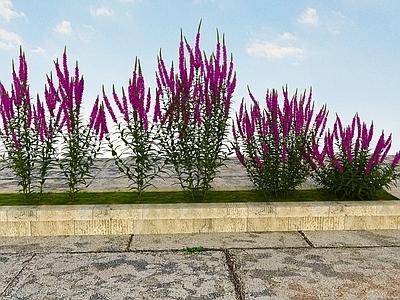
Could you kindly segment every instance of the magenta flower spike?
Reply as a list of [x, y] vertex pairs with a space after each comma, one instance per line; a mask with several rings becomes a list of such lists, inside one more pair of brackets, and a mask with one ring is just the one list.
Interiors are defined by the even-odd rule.
[[284, 145], [282, 151], [282, 162], [284, 162], [284, 164], [287, 160], [287, 149], [286, 145]]
[[98, 108], [99, 102], [99, 96], [97, 96], [97, 97], [94, 104], [92, 108], [92, 111], [90, 117], [89, 127], [93, 129], [94, 127], [98, 112], [99, 106]]
[[377, 166], [379, 165], [379, 158], [380, 154], [382, 151], [384, 147], [385, 142], [384, 138], [384, 134], [383, 131], [378, 141], [373, 155], [374, 161], [374, 165]]
[[365, 170], [364, 172], [367, 176], [369, 174], [372, 167], [374, 163], [374, 158], [372, 155], [368, 162]]
[[65, 87], [67, 87], [67, 86], [69, 87], [71, 86], [68, 86], [69, 78], [69, 73], [67, 61], [67, 56], [66, 49], [65, 47], [63, 54], [63, 65], [64, 75]]
[[113, 98], [116, 105], [118, 109], [121, 114], [125, 114], [125, 111], [120, 100], [119, 99], [119, 98], [115, 90], [115, 86], [113, 84], [112, 91], [113, 89], [112, 94]]
[[151, 97], [150, 88], [148, 88], [148, 90], [146, 98], [146, 108], [145, 110], [146, 116], [148, 112], [149, 114], [151, 102]]
[[12, 74], [13, 78], [13, 84], [11, 92], [11, 97], [15, 99], [14, 100], [15, 105], [21, 105], [22, 103], [23, 96], [22, 95], [23, 93], [21, 83], [14, 68], [14, 63], [13, 65], [13, 70]]
[[127, 97], [126, 97], [124, 89], [122, 87], [122, 102], [124, 114], [124, 120], [127, 122], [129, 122], [130, 118], [129, 116], [128, 103]]
[[98, 118], [100, 118], [100, 132], [99, 141], [102, 141], [105, 135], [109, 133], [107, 125], [105, 113], [103, 104], [102, 106], [101, 104], [99, 111]]
[[[104, 86], [102, 87], [103, 95], [103, 100], [110, 115], [114, 123], [117, 123], [117, 119], [115, 114], [113, 110], [106, 94], [105, 93]], [[96, 102], [98, 102], [98, 98], [97, 97]]]
[[388, 144], [385, 144], [385, 148], [383, 149], [385, 149], [380, 159], [379, 164], [383, 163], [386, 158], [389, 151], [391, 147], [391, 139]]
[[396, 153], [391, 164], [391, 168], [395, 168], [399, 162], [400, 160], [400, 151]]
[[264, 166], [261, 160], [257, 154], [255, 156], [255, 160], [257, 164], [260, 168], [263, 168]]
[[235, 152], [238, 159], [241, 164], [245, 167], [246, 167], [246, 165], [243, 154], [240, 151], [237, 147], [234, 147]]
[[370, 128], [368, 134], [367, 141], [366, 139], [366, 144], [369, 146], [371, 140], [373, 136], [373, 128], [374, 130], [373, 122], [371, 122]]
[[295, 131], [296, 135], [300, 135], [302, 131], [302, 129], [304, 122], [304, 116], [302, 111], [300, 110], [299, 110], [295, 118], [296, 122], [295, 127]]
[[20, 47], [19, 64], [19, 77], [20, 81], [25, 82], [25, 83], [28, 82], [28, 72], [27, 63], [25, 58], [25, 54], [23, 53], [21, 48]]
[[169, 86], [169, 83], [167, 83], [166, 77], [168, 77], [164, 62], [162, 59], [161, 55], [161, 51], [160, 50], [160, 55], [158, 58], [158, 72], [156, 72], [156, 77], [160, 82], [160, 84], [157, 85], [160, 90], [162, 91], [162, 89], [161, 85], [162, 83], [162, 86]]
[[20, 148], [20, 145], [16, 135], [14, 132], [11, 132], [12, 139], [14, 143], [14, 145], [16, 149]]
[[262, 148], [264, 154], [268, 154], [269, 153], [267, 145], [264, 143], [266, 142], [262, 142], [261, 144]]
[[160, 98], [160, 94], [158, 93], [156, 93], [156, 98], [153, 117], [153, 122], [157, 122], [161, 120], [161, 115]]

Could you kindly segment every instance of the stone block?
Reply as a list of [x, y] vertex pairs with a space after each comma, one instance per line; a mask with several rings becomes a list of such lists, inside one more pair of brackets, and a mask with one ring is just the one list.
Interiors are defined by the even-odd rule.
[[67, 220], [61, 221], [32, 221], [31, 224], [31, 235], [34, 236], [53, 236], [70, 235], [74, 235], [74, 221], [72, 220]]
[[29, 221], [18, 221], [14, 222], [0, 222], [0, 236], [31, 236], [30, 223]]
[[228, 203], [226, 204], [227, 210], [227, 217], [230, 218], [247, 218], [248, 216], [248, 205], [245, 203]]
[[277, 216], [282, 217], [296, 217], [301, 216], [305, 217], [310, 216], [329, 216], [329, 207], [324, 204], [319, 203], [315, 202], [309, 203], [302, 202], [304, 203], [296, 202], [297, 203], [289, 202], [284, 202], [282, 203], [276, 203], [276, 212]]
[[37, 221], [56, 221], [77, 220], [88, 220], [92, 219], [92, 206], [77, 206], [70, 205], [66, 206], [39, 206], [37, 210]]
[[217, 219], [213, 219], [197, 219], [193, 220], [194, 232], [203, 232], [201, 233], [210, 232], [247, 232], [247, 218], [221, 218]]
[[347, 216], [375, 216], [377, 211], [376, 208], [377, 207], [376, 202], [370, 201], [347, 201], [344, 207], [344, 214]]
[[395, 202], [391, 201], [383, 201], [376, 204], [376, 215], [379, 216], [400, 216], [400, 203]]
[[134, 226], [134, 234], [165, 234], [186, 233], [193, 233], [193, 220], [191, 219], [144, 219], [135, 221]]
[[395, 216], [348, 216], [345, 217], [344, 230], [364, 230], [395, 229], [399, 229], [399, 217]]
[[249, 218], [247, 224], [247, 231], [250, 232], [255, 232], [276, 231], [289, 231], [289, 227], [288, 218], [286, 217], [261, 217], [259, 218]]
[[289, 218], [289, 231], [305, 231], [328, 230], [343, 230], [344, 226], [344, 217], [340, 217], [336, 216], [335, 217], [323, 216], [303, 216], [301, 217], [293, 217]]
[[37, 207], [35, 206], [21, 206], [19, 207], [9, 207], [8, 211], [7, 212], [7, 220], [11, 222], [14, 221], [36, 221], [37, 219]]
[[228, 211], [227, 213], [227, 208], [226, 204], [209, 203], [205, 204], [201, 203], [196, 203], [192, 204], [180, 204], [180, 219], [198, 219], [219, 218], [223, 218], [227, 217]]
[[251, 218], [273, 217], [277, 216], [277, 212], [276, 207], [274, 204], [268, 203], [248, 203], [248, 217]]
[[107, 220], [111, 219], [110, 212], [111, 205], [96, 205], [92, 207], [92, 212], [93, 214], [91, 219], [96, 220]]
[[112, 219], [111, 222], [111, 234], [115, 235], [134, 234], [135, 234], [134, 226], [136, 221], [132, 219]]
[[120, 205], [112, 205], [110, 209], [109, 214], [110, 219], [115, 220], [138, 220], [143, 218], [143, 205], [141, 204], [124, 204]]
[[111, 233], [111, 220], [75, 220], [74, 223], [74, 229], [75, 235], [110, 235]]
[[7, 215], [8, 207], [0, 207], [0, 222], [6, 222], [7, 220]]
[[155, 204], [151, 205], [143, 205], [142, 210], [142, 218], [145, 219], [175, 219], [179, 218], [180, 213], [180, 209], [179, 204]]
[[344, 202], [326, 202], [326, 203], [329, 207], [329, 216], [344, 216], [345, 214], [345, 205], [342, 203]]

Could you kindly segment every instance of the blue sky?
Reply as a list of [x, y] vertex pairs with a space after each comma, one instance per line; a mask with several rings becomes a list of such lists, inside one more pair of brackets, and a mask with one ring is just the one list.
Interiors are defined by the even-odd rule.
[[398, 107], [400, 100], [400, 1], [394, 0], [281, 0], [101, 0], [36, 1], [16, 0], [0, 0], [0, 80], [8, 87], [11, 80], [11, 60], [18, 58], [20, 44], [27, 56], [32, 93], [43, 95], [45, 75], [54, 70], [53, 60], [61, 56], [65, 45], [68, 53], [70, 68], [78, 59], [81, 72], [85, 78], [84, 106], [88, 113], [103, 84], [109, 94], [113, 83], [118, 89], [126, 85], [131, 74], [136, 55], [140, 60], [147, 85], [153, 89], [158, 54], [161, 47], [165, 62], [177, 61], [181, 27], [189, 42], [193, 43], [200, 19], [202, 19], [201, 42], [202, 48], [208, 53], [214, 50], [216, 38], [216, 28], [225, 35], [228, 51], [233, 53], [238, 82], [234, 97], [234, 110], [244, 96], [248, 101], [247, 84], [260, 102], [264, 101], [266, 89], [279, 88], [287, 84], [291, 93], [298, 89], [302, 91], [312, 86], [314, 99], [317, 109], [326, 103], [330, 113], [329, 119], [331, 125], [337, 112], [345, 123], [349, 123], [356, 111], [367, 124], [374, 120], [376, 137], [384, 129], [386, 134], [393, 133], [392, 154], [400, 149], [400, 121]]

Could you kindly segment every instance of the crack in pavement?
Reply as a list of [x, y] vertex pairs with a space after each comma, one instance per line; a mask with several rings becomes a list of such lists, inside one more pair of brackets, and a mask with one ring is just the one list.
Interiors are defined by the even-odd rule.
[[234, 257], [234, 255], [230, 254], [229, 250], [227, 249], [222, 250], [224, 251], [226, 258], [226, 262], [228, 266], [229, 273], [234, 285], [237, 300], [243, 300], [245, 299], [243, 285], [242, 281], [240, 277], [237, 272], [237, 268], [236, 263]]
[[130, 237], [128, 241], [128, 244], [125, 250], [126, 252], [130, 252], [131, 251], [130, 248], [131, 245], [133, 240], [134, 235], [132, 235], [134, 234], [130, 235]]
[[303, 231], [298, 231], [298, 232], [309, 246], [312, 248], [315, 248], [315, 246], [309, 239], [305, 234]]
[[5, 296], [6, 292], [10, 286], [14, 283], [22, 272], [28, 265], [33, 259], [36, 255], [36, 253], [35, 252], [32, 256], [23, 262], [22, 267], [18, 273], [13, 277], [4, 289], [0, 294], [0, 298], [1, 297]]

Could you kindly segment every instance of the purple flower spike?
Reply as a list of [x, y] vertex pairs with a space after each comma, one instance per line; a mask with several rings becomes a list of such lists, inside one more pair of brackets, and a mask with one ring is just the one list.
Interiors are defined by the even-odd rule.
[[90, 116], [90, 120], [89, 127], [93, 129], [95, 123], [96, 117], [97, 119], [98, 109], [99, 101], [99, 97], [98, 95], [93, 106], [92, 111]]
[[374, 158], [372, 155], [368, 162], [364, 173], [367, 175], [369, 174], [374, 163]]
[[269, 150], [268, 152], [268, 148], [264, 142], [261, 143], [261, 144], [264, 154], [268, 154]]
[[243, 154], [240, 151], [237, 147], [234, 147], [235, 152], [238, 159], [241, 164], [245, 167], [246, 167], [246, 165]]
[[258, 155], [256, 153], [255, 158], [255, 160], [259, 168], [264, 168], [264, 166], [260, 159]]
[[111, 117], [114, 123], [117, 123], [117, 120], [116, 115], [115, 115], [110, 103], [107, 96], [106, 95], [104, 89], [104, 85], [103, 88], [103, 99], [107, 109], [110, 114]]
[[284, 164], [287, 160], [287, 149], [286, 145], [284, 145], [282, 151], [282, 161]]
[[396, 153], [393, 160], [391, 164], [391, 168], [395, 168], [399, 162], [400, 160], [400, 151]]
[[13, 143], [14, 141], [14, 145], [16, 149], [20, 148], [20, 145], [17, 138], [16, 134], [13, 132], [11, 132]]
[[161, 120], [161, 116], [160, 99], [160, 95], [158, 92], [156, 95], [156, 100], [154, 110], [153, 122], [157, 122]]

